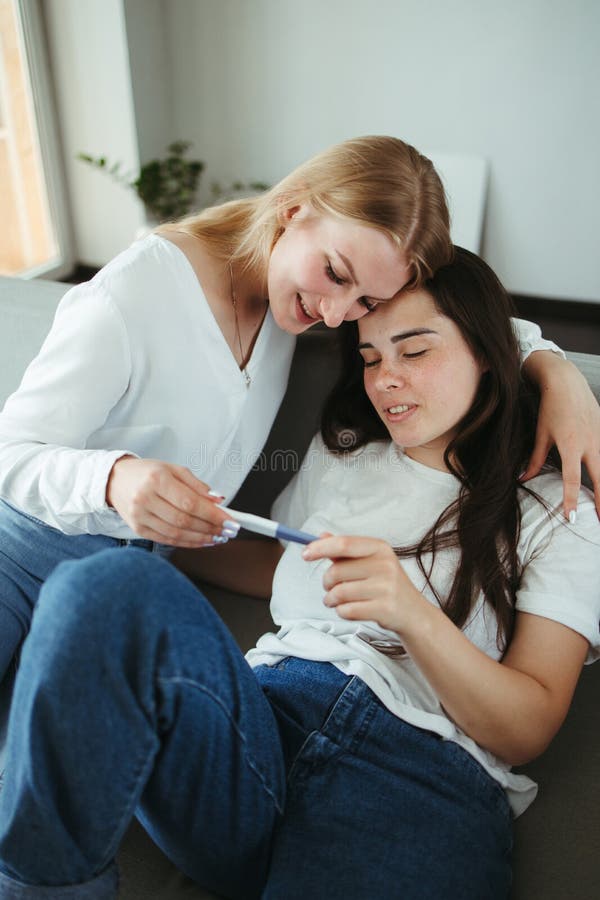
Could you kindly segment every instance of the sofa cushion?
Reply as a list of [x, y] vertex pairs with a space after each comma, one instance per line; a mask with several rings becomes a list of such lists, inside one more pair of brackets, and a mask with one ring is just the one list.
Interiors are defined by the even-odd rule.
[[2, 361], [0, 368], [0, 408], [6, 399], [18, 386], [26, 366], [37, 353], [52, 323], [59, 300], [71, 285], [41, 280], [28, 280], [4, 277], [0, 277], [0, 357]]

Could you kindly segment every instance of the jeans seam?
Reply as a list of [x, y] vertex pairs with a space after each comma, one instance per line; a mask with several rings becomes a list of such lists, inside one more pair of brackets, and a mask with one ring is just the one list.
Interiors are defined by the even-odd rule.
[[372, 721], [381, 706], [379, 699], [374, 695], [369, 687], [357, 676], [354, 677], [360, 682], [360, 687], [367, 690], [369, 695], [369, 702], [364, 711], [363, 718], [354, 733], [347, 749], [350, 753], [354, 754], [358, 753], [360, 747], [370, 727]]
[[300, 765], [302, 755], [309, 742], [317, 735], [321, 735], [325, 738], [332, 744], [336, 744], [340, 751], [334, 755], [337, 758], [348, 751], [341, 746], [329, 736], [325, 735], [325, 730], [338, 705], [350, 687], [358, 680], [358, 676], [355, 675], [342, 687], [320, 728], [312, 731], [308, 734], [297, 752], [291, 765], [287, 777], [287, 783], [290, 785]]
[[172, 677], [160, 677], [157, 679], [159, 683], [170, 683], [185, 684], [194, 688], [202, 692], [211, 698], [226, 718], [234, 731], [244, 746], [244, 758], [248, 766], [258, 779], [264, 790], [272, 800], [278, 813], [283, 814], [283, 806], [278, 799], [273, 790], [267, 783], [262, 773], [250, 754], [246, 737], [231, 715], [226, 705], [221, 698], [205, 686], [200, 684], [192, 679], [179, 676]]
[[[94, 885], [100, 879], [114, 879], [114, 886], [117, 891], [119, 887], [119, 872], [116, 864], [112, 863], [97, 875], [84, 883], [69, 885], [43, 886], [28, 884], [0, 870], [0, 884], [7, 887], [10, 892], [10, 897], [22, 896], [24, 890], [28, 896], [38, 888], [47, 896], [59, 897], [58, 890], [64, 896], [66, 892], [72, 898], [82, 889], [86, 890], [86, 896], [89, 896], [90, 886], [95, 894]], [[118, 894], [111, 892], [111, 897], [116, 897]], [[104, 889], [102, 897], [107, 897]]]
[[23, 510], [13, 506], [9, 503], [7, 501], [3, 501], [11, 510], [19, 515], [23, 516], [24, 518], [37, 525], [42, 526], [45, 528], [49, 528], [60, 533], [60, 530], [55, 527], [50, 525], [42, 520], [28, 513]]
[[335, 713], [338, 706], [346, 694], [358, 680], [358, 676], [354, 675], [341, 689], [321, 726], [320, 731], [324, 733], [330, 721]]
[[[135, 807], [131, 809], [131, 803], [128, 802], [124, 811], [120, 817], [114, 832], [108, 843], [103, 856], [103, 863], [99, 874], [101, 874], [109, 865], [115, 861], [116, 855], [125, 831], [125, 825], [129, 823], [133, 818], [135, 811]], [[136, 792], [143, 793], [139, 789], [141, 782], [146, 783], [152, 770], [152, 761], [151, 754], [145, 757], [140, 768], [139, 773], [135, 778], [135, 783], [133, 787], [129, 792], [129, 801]]]
[[[0, 557], [6, 560], [10, 564], [17, 565], [20, 569], [29, 578], [41, 586], [43, 582], [40, 578], [33, 573], [26, 569], [24, 565], [20, 563], [16, 563], [14, 558], [6, 553], [0, 548]], [[2, 601], [7, 605], [8, 605], [8, 601]], [[30, 599], [26, 598], [28, 603], [30, 603]]]

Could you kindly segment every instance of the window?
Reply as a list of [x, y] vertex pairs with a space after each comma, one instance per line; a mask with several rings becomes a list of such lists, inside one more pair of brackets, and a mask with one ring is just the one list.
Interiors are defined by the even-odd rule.
[[60, 165], [43, 32], [38, 4], [29, 0], [0, 0], [0, 188], [2, 224], [0, 231], [0, 274], [27, 277], [39, 275], [59, 277], [71, 268], [66, 220], [64, 186]]

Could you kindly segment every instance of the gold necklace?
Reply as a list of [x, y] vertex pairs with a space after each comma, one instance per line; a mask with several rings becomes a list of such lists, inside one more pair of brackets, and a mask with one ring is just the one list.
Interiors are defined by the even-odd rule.
[[251, 377], [244, 362], [245, 358], [245, 354], [242, 346], [237, 307], [237, 301], [234, 286], [233, 272], [231, 262], [229, 262], [230, 284], [231, 297], [234, 313], [235, 321], [236, 335], [240, 353], [240, 369], [245, 379], [246, 387], [249, 388], [251, 384]]

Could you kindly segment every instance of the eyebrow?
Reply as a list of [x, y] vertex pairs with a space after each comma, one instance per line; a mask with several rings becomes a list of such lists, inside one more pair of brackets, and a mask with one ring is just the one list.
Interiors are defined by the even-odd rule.
[[336, 248], [334, 248], [335, 252], [340, 258], [348, 270], [350, 274], [352, 280], [355, 285], [357, 285], [357, 281], [355, 273], [351, 263], [349, 259]]
[[[416, 328], [394, 335], [390, 338], [390, 342], [395, 344], [400, 341], [416, 336], [426, 334], [437, 334], [437, 332], [432, 329], [426, 328]], [[368, 348], [375, 349], [372, 343], [366, 342], [358, 343], [358, 348], [359, 350]]]
[[[348, 270], [354, 285], [358, 286], [358, 282], [352, 264], [348, 258], [336, 248], [333, 248], [338, 257], [340, 258]], [[396, 296], [396, 292], [388, 298], [377, 298], [367, 294], [369, 300], [379, 303], [387, 302]]]

